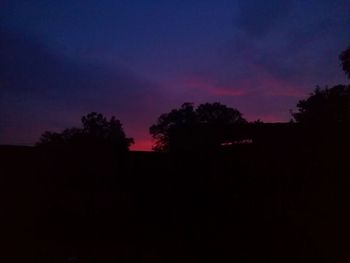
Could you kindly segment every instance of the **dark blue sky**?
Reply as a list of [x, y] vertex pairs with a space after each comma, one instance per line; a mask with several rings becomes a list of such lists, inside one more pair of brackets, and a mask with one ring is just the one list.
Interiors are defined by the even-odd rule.
[[154, 123], [159, 115], [185, 102], [201, 103], [218, 101], [240, 110], [248, 120], [286, 121], [290, 119], [289, 110], [294, 108], [297, 101], [307, 95], [318, 85], [331, 85], [348, 82], [339, 65], [338, 54], [350, 44], [350, 0], [264, 0], [201, 0], [164, 1], [156, 0], [83, 0], [2, 0], [0, 7], [0, 144], [33, 144], [44, 130], [60, 131], [64, 128], [79, 125], [80, 117], [91, 111], [101, 112], [109, 116], [114, 115], [121, 120], [128, 135], [136, 139], [135, 149], [150, 149], [149, 126]]

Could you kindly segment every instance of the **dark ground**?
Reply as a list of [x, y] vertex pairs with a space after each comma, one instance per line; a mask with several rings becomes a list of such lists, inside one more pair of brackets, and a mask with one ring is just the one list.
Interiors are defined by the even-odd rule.
[[232, 149], [214, 154], [198, 154], [176, 155], [153, 153], [130, 152], [128, 156], [119, 159], [106, 155], [97, 155], [65, 153], [52, 153], [29, 147], [0, 147], [2, 210], [1, 218], [3, 246], [2, 262], [96, 262], [100, 263], [109, 262], [350, 262], [350, 174], [348, 146], [330, 143], [316, 147], [275, 145], [264, 146], [238, 145]]

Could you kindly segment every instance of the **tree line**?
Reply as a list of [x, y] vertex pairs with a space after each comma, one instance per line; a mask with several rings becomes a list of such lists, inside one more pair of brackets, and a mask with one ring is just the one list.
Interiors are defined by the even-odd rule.
[[[149, 131], [154, 141], [153, 150], [163, 152], [195, 150], [212, 150], [218, 148], [225, 140], [227, 127], [249, 124], [239, 110], [219, 103], [220, 102], [199, 104], [196, 108], [193, 103], [184, 103], [178, 108], [160, 115], [155, 123], [150, 127]], [[98, 150], [125, 153], [134, 142], [133, 138], [127, 137], [120, 121], [114, 116], [108, 119], [100, 113], [92, 112], [81, 118], [82, 127], [66, 129], [59, 133], [55, 132], [43, 132], [36, 146], [53, 149], [86, 150]], [[299, 101], [296, 105], [297, 111], [291, 112], [292, 122], [309, 125], [316, 127], [320, 125], [345, 125], [350, 124], [350, 85], [337, 85], [333, 87], [318, 87], [306, 98]], [[348, 78], [350, 78], [350, 46], [339, 55], [341, 66]]]

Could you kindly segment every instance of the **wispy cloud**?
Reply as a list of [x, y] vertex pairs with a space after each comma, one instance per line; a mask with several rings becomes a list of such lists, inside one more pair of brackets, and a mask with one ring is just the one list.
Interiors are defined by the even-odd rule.
[[193, 76], [190, 78], [185, 79], [183, 83], [184, 87], [196, 92], [198, 92], [207, 93], [208, 95], [219, 96], [228, 96], [233, 97], [242, 96], [246, 94], [246, 91], [240, 88], [238, 88], [231, 86], [221, 84], [216, 81], [203, 78], [204, 77], [197, 76]]
[[[160, 99], [162, 95], [157, 85], [129, 70], [118, 67], [109, 68], [99, 64], [92, 64], [73, 61], [68, 58], [53, 54], [44, 46], [24, 35], [8, 31], [0, 28], [0, 83], [6, 83], [1, 87], [0, 100], [0, 125], [7, 126], [0, 133], [0, 143], [23, 143], [27, 144], [34, 143], [45, 130], [59, 130], [80, 124], [80, 117], [91, 111], [97, 111], [109, 115], [114, 115], [122, 121], [126, 127], [132, 126], [130, 122], [135, 122], [143, 124], [144, 114], [139, 114], [147, 109], [147, 114], [155, 114], [158, 105], [154, 103], [154, 99]], [[131, 129], [129, 136], [134, 136], [135, 131]]]

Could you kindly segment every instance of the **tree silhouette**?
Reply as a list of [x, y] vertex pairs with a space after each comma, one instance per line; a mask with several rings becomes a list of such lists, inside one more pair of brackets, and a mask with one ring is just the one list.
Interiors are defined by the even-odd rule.
[[193, 103], [185, 103], [178, 109], [174, 109], [168, 113], [162, 114], [158, 119], [157, 123], [150, 127], [150, 132], [155, 142], [153, 149], [157, 151], [187, 151], [209, 149], [214, 149], [221, 145], [225, 140], [225, 130], [235, 124], [241, 124], [246, 123], [246, 121], [238, 110], [228, 107], [219, 103], [207, 103], [199, 105], [195, 110]]
[[123, 130], [121, 122], [113, 116], [109, 120], [101, 114], [93, 112], [81, 118], [83, 128], [69, 128], [60, 133], [52, 132], [44, 132], [36, 146], [44, 147], [86, 149], [107, 149], [119, 152], [127, 151], [130, 145], [134, 142], [132, 138], [127, 138]]
[[198, 106], [196, 113], [198, 117], [199, 122], [203, 124], [220, 125], [241, 124], [246, 122], [247, 121], [243, 118], [241, 113], [236, 109], [228, 107], [219, 103], [206, 103]]
[[309, 124], [350, 124], [350, 86], [342, 85], [338, 85], [330, 89], [327, 87], [323, 89], [317, 87], [314, 92], [310, 94], [310, 95], [307, 99], [301, 100], [297, 103], [298, 112], [292, 113], [292, 115], [297, 122]]
[[339, 57], [341, 61], [342, 65], [342, 67], [344, 71], [348, 76], [350, 79], [350, 45], [348, 48], [341, 53]]

